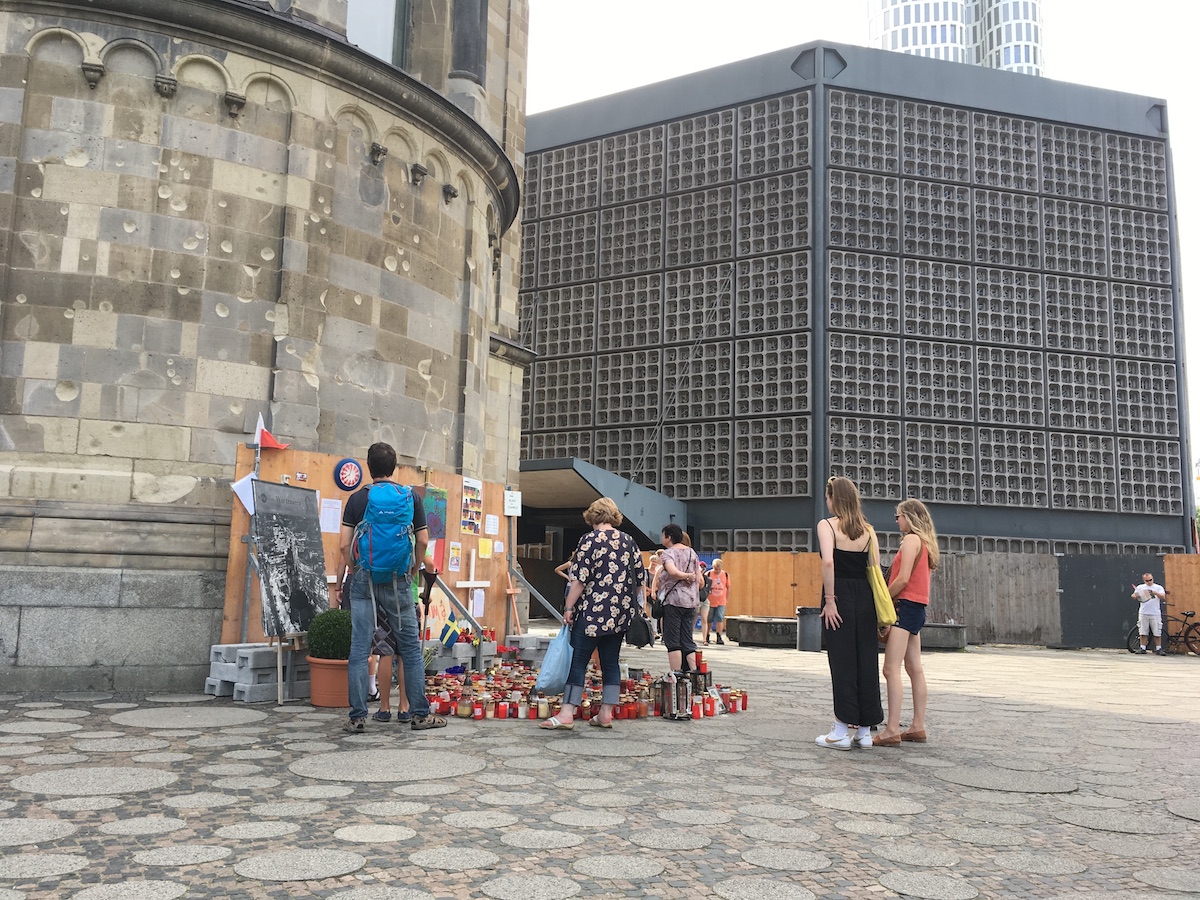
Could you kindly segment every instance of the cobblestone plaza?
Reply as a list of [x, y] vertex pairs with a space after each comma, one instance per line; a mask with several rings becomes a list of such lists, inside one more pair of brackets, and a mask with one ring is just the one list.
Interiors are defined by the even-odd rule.
[[[812, 738], [828, 726], [831, 706], [825, 655], [725, 646], [708, 653], [716, 677], [749, 691], [749, 710], [699, 722], [619, 721], [610, 732], [543, 733], [528, 721], [459, 722], [429, 736], [378, 723], [364, 735], [341, 735], [342, 711], [318, 711], [304, 704], [247, 706], [195, 695], [136, 697], [95, 694], [0, 695], [0, 898], [245, 898], [330, 897], [387, 900], [426, 898], [707, 897], [735, 898], [888, 897], [1162, 898], [1200, 891], [1192, 851], [1200, 834], [1199, 778], [1191, 749], [1200, 737], [1200, 715], [1188, 658], [1147, 658], [1106, 651], [1072, 652], [995, 648], [927, 655], [930, 743], [843, 753], [816, 748]], [[627, 652], [630, 665], [662, 666], [661, 652]]]

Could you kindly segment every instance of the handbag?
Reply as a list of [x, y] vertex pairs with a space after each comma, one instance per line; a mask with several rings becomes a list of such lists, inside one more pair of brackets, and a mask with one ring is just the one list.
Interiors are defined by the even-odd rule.
[[[878, 550], [876, 545], [873, 560], [868, 560], [867, 573], [874, 600], [878, 626], [882, 628], [893, 625], [897, 620], [896, 607], [884, 578], [878, 559]], [[869, 547], [875, 544], [875, 539], [873, 535]]]
[[655, 638], [651, 624], [640, 611], [635, 610], [631, 623], [625, 634], [625, 642], [632, 646], [640, 648], [653, 645]]

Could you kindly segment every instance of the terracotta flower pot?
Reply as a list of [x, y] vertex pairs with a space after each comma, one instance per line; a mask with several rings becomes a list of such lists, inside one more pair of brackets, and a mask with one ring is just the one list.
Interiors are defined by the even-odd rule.
[[310, 702], [314, 707], [337, 708], [345, 708], [349, 706], [348, 691], [348, 660], [314, 658], [308, 655], [307, 660], [310, 667]]

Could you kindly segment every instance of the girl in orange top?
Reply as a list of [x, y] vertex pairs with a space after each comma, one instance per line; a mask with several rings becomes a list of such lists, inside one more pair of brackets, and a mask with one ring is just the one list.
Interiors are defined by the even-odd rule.
[[[902, 741], [926, 742], [925, 726], [927, 687], [921, 661], [920, 630], [924, 623], [929, 597], [931, 572], [937, 568], [939, 557], [936, 533], [929, 511], [920, 500], [910, 499], [899, 503], [896, 512], [897, 525], [903, 536], [901, 548], [891, 568], [889, 590], [897, 608], [897, 623], [881, 632], [881, 637], [886, 641], [883, 671], [887, 684], [888, 715], [885, 729], [873, 739], [876, 746], [899, 746]], [[901, 734], [899, 724], [903, 693], [900, 668], [902, 659], [912, 687], [913, 717], [909, 729]]]

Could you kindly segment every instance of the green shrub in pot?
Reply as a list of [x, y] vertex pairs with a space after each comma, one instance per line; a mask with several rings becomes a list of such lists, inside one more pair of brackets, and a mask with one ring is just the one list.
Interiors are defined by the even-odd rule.
[[314, 658], [324, 659], [345, 660], [349, 657], [351, 641], [351, 615], [349, 609], [329, 609], [315, 616], [310, 624], [307, 637], [308, 655]]

